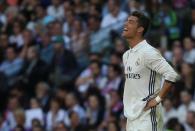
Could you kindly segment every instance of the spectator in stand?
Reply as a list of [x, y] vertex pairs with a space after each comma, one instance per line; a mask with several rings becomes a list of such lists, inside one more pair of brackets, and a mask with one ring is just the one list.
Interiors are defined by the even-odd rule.
[[54, 131], [68, 131], [68, 129], [67, 128], [63, 122], [58, 122], [60, 123], [57, 123], [54, 129]]
[[25, 113], [26, 118], [25, 123], [25, 127], [29, 128], [27, 129], [32, 129], [33, 125], [32, 124], [34, 119], [36, 119], [42, 123], [41, 125], [45, 124], [44, 123], [44, 115], [39, 102], [38, 99], [35, 98], [31, 98], [30, 101], [30, 109], [26, 110]]
[[44, 61], [40, 59], [39, 52], [39, 51], [38, 47], [34, 46], [32, 46], [28, 48], [27, 57], [27, 59], [24, 64], [21, 72], [21, 76], [18, 78], [25, 82], [26, 83], [28, 87], [28, 92], [29, 96], [33, 96], [35, 92], [34, 93], [34, 88], [37, 83], [41, 81], [47, 80], [48, 79], [48, 75], [49, 71], [48, 70], [48, 66]]
[[7, 19], [4, 13], [3, 14], [3, 9], [0, 9], [0, 30], [3, 31], [7, 23]]
[[65, 123], [67, 126], [71, 126], [71, 122], [70, 117], [71, 112], [75, 112], [79, 117], [79, 121], [82, 123], [85, 123], [86, 122], [86, 118], [85, 111], [79, 104], [79, 102], [78, 98], [74, 92], [69, 92], [66, 96], [64, 100], [65, 106], [67, 107], [68, 115], [69, 113], [69, 118], [64, 118]]
[[[195, 38], [195, 9], [192, 9], [191, 16], [192, 20], [191, 18], [191, 23], [189, 23], [189, 28], [190, 26], [189, 31], [190, 32], [191, 32], [190, 34], [194, 40]], [[188, 32], [188, 31], [189, 30], [185, 31]]]
[[159, 11], [160, 7], [160, 3], [161, 4], [159, 1], [153, 0], [146, 0], [148, 1], [144, 1], [145, 9], [146, 11], [145, 12], [152, 18], [153, 18], [155, 14]]
[[194, 122], [195, 116], [195, 108], [193, 109], [192, 109], [187, 112], [186, 121], [184, 124], [184, 126], [186, 130], [187, 131], [194, 131], [195, 129], [195, 120]]
[[187, 119], [186, 115], [187, 117], [187, 113], [189, 109], [195, 109], [195, 102], [193, 101], [192, 100], [192, 96], [189, 91], [185, 90], [181, 92], [181, 102], [182, 102], [180, 106], [178, 107], [178, 111], [177, 111], [179, 115], [178, 116], [179, 121], [182, 123], [186, 122], [186, 117]]
[[22, 34], [23, 40], [24, 40], [24, 44], [22, 48], [21, 49], [20, 54], [19, 54], [21, 58], [26, 59], [27, 59], [27, 55], [28, 49], [29, 47], [35, 45], [36, 43], [33, 36], [33, 32], [31, 30], [25, 29]]
[[22, 35], [24, 42], [24, 46], [31, 46], [36, 44], [36, 40], [34, 39], [33, 32], [31, 30], [25, 29], [24, 31], [23, 29]]
[[[26, 93], [25, 95], [26, 92], [24, 83], [18, 82], [14, 83], [10, 88], [10, 90], [8, 94], [10, 96], [18, 97], [17, 98], [21, 106], [22, 107], [27, 108], [29, 104], [28, 101], [29, 103], [29, 97], [28, 97]], [[6, 93], [5, 95], [7, 95]]]
[[80, 17], [81, 18], [86, 19], [87, 12], [88, 8], [88, 6], [87, 2], [80, 0], [73, 0], [74, 8], [76, 16]]
[[[72, 85], [64, 84], [58, 87], [57, 88], [55, 91], [55, 97], [56, 97], [60, 99], [61, 102], [62, 100], [62, 104], [63, 103], [66, 97], [66, 95], [67, 95], [69, 90], [73, 90], [71, 89], [70, 89]], [[64, 103], [63, 106], [64, 108]]]
[[173, 0], [172, 2], [174, 10], [176, 10], [176, 13], [179, 19], [181, 19], [186, 15], [189, 13], [190, 8], [189, 7], [189, 3], [191, 3], [187, 0]]
[[102, 54], [100, 53], [91, 52], [90, 54], [89, 52], [89, 60], [92, 61], [96, 61], [101, 62], [102, 60]]
[[109, 36], [109, 34], [107, 30], [101, 29], [100, 24], [101, 26], [101, 18], [98, 16], [94, 15], [90, 15], [88, 19], [89, 40], [90, 48], [90, 52], [94, 52], [103, 53], [103, 50], [108, 47], [108, 43], [107, 39]]
[[60, 122], [64, 120], [64, 118], [68, 117], [67, 116], [66, 111], [65, 113], [63, 109], [61, 109], [61, 105], [60, 101], [56, 98], [52, 98], [52, 100], [50, 102], [50, 109], [48, 113], [47, 112], [46, 121], [46, 127], [47, 131], [53, 131], [53, 128], [54, 130], [58, 122]]
[[20, 18], [18, 17], [19, 15], [19, 8], [16, 6], [10, 6], [6, 8], [4, 13], [5, 13], [7, 21], [7, 23], [5, 27], [4, 26], [3, 31], [8, 33], [10, 35], [12, 32], [13, 34], [12, 30], [12, 26], [14, 21], [17, 21], [15, 20]]
[[[127, 19], [127, 15], [128, 16], [126, 12], [120, 10], [120, 4], [119, 0], [108, 0], [108, 5], [109, 13], [104, 17], [103, 18], [101, 24], [101, 28], [103, 28], [107, 27], [112, 26], [118, 22], [122, 22]], [[114, 27], [111, 29], [115, 29]]]
[[119, 94], [116, 90], [112, 90], [108, 95], [110, 96], [107, 96], [111, 98], [107, 99], [107, 110], [108, 112], [112, 112], [115, 116], [117, 118], [119, 118], [121, 113], [122, 113], [123, 109], [123, 105], [121, 100], [119, 99], [121, 98]]
[[119, 67], [122, 67], [122, 58], [121, 60], [122, 56], [121, 58], [122, 55], [121, 54], [117, 52], [113, 52], [110, 57], [110, 64], [111, 64], [119, 65]]
[[163, 115], [164, 120], [164, 123], [166, 123], [172, 118], [178, 117], [177, 116], [177, 110], [173, 107], [173, 103], [172, 103], [171, 99], [167, 98], [163, 101], [163, 111], [164, 117]]
[[143, 11], [144, 13], [144, 6], [142, 5], [143, 3], [139, 0], [130, 0], [132, 1], [128, 1], [127, 6], [128, 4], [128, 11], [126, 12], [131, 13], [135, 11]]
[[69, 113], [70, 125], [70, 130], [77, 131], [88, 131], [88, 127], [87, 129], [86, 126], [82, 124], [82, 122], [79, 116], [79, 113], [74, 111], [73, 111]]
[[87, 128], [91, 130], [93, 130], [97, 129], [97, 128], [100, 124], [104, 117], [105, 109], [101, 99], [102, 99], [102, 96], [99, 94], [91, 94], [90, 96], [89, 94], [87, 101], [88, 99], [87, 103], [86, 108], [87, 106], [86, 110], [87, 124]]
[[[174, 40], [179, 39], [180, 35], [180, 31], [177, 25], [178, 23], [178, 19], [176, 13], [170, 5], [169, 1], [167, 0], [167, 2], [164, 2], [162, 6], [162, 16], [161, 16], [163, 20], [165, 32], [169, 34], [166, 35], [168, 35], [168, 39], [170, 40]], [[171, 47], [171, 45], [168, 45], [168, 47]]]
[[34, 32], [35, 32], [35, 28], [37, 24], [40, 24], [46, 26], [50, 23], [54, 21], [55, 19], [53, 16], [47, 15], [47, 13], [45, 9], [45, 8], [40, 5], [37, 5], [35, 8], [35, 15], [37, 15], [33, 17], [35, 17], [35, 20], [33, 20], [29, 21], [26, 27], [28, 29]]
[[40, 105], [45, 113], [46, 112], [49, 110], [49, 102], [51, 98], [50, 95], [50, 85], [49, 87], [48, 83], [44, 82], [39, 82], [35, 87], [35, 98], [39, 101]]
[[181, 75], [182, 79], [177, 82], [176, 85], [177, 92], [180, 92], [182, 90], [187, 89], [190, 93], [192, 96], [193, 98], [195, 94], [195, 88], [194, 90], [195, 83], [194, 78], [195, 80], [194, 68], [193, 64], [185, 63], [184, 62], [181, 66]]
[[62, 1], [60, 0], [52, 0], [52, 4], [50, 6], [49, 5], [47, 9], [47, 13], [49, 16], [53, 16], [55, 19], [59, 20], [62, 20], [64, 16], [64, 9], [62, 3]]
[[121, 54], [117, 52], [113, 52], [111, 53], [109, 59], [110, 57], [109, 61], [106, 61], [105, 64], [102, 65], [102, 74], [103, 76], [107, 76], [109, 78], [108, 73], [109, 71], [108, 72], [109, 68], [108, 70], [110, 64], [111, 65], [118, 65], [120, 69], [121, 68], [122, 70], [123, 65], [122, 61], [121, 57], [122, 59], [122, 54]]
[[116, 38], [115, 41], [114, 47], [115, 51], [116, 52], [121, 55], [120, 57], [120, 59], [122, 55], [128, 48], [128, 47], [123, 39], [120, 38]]
[[[52, 23], [51, 34], [51, 40], [55, 42], [56, 40], [60, 38], [61, 39], [63, 39], [63, 42], [64, 48], [69, 49], [70, 49], [71, 45], [70, 44], [70, 37], [68, 35], [64, 34], [63, 33], [63, 27], [61, 22], [59, 21], [55, 21]], [[62, 40], [61, 41], [62, 43]]]
[[18, 125], [12, 130], [15, 131], [25, 131], [26, 130], [23, 126], [19, 125]]
[[102, 89], [101, 91], [103, 92], [101, 93], [107, 95], [105, 94], [110, 93], [110, 91], [114, 90], [118, 91], [121, 87], [120, 87], [122, 83], [121, 71], [121, 67], [119, 65], [111, 64], [108, 66], [108, 74], [107, 79], [108, 77], [106, 84]]
[[0, 47], [0, 65], [2, 63], [5, 58], [6, 50], [9, 44], [8, 37], [9, 36], [5, 33], [1, 33], [0, 36], [0, 42], [1, 40]]
[[71, 33], [71, 49], [75, 55], [76, 59], [77, 57], [78, 62], [81, 67], [86, 67], [86, 64], [88, 60], [87, 61], [88, 47], [88, 38], [87, 34], [84, 30], [83, 20], [82, 22], [82, 20], [78, 18], [79, 19], [75, 19], [73, 23], [73, 29]]
[[8, 46], [10, 47], [6, 48], [6, 58], [2, 63], [1, 65], [0, 63], [0, 72], [2, 72], [5, 76], [7, 80], [8, 84], [8, 85], [12, 85], [14, 83], [15, 79], [15, 78], [19, 73], [22, 68], [23, 61], [19, 56], [18, 58], [18, 54], [16, 48], [17, 47], [12, 46]]
[[9, 42], [12, 44], [16, 43], [17, 47], [22, 47], [24, 44], [24, 40], [22, 36], [22, 32], [23, 28], [22, 27], [22, 23], [19, 21], [15, 21], [12, 26], [13, 30], [13, 34], [9, 37]]
[[[74, 6], [73, 1], [64, 1], [63, 5], [64, 9], [64, 14], [66, 15], [66, 12], [70, 10], [74, 10], [73, 9]], [[66, 16], [65, 17], [66, 20]]]
[[78, 77], [76, 81], [76, 85], [78, 89], [79, 92], [85, 94], [87, 90], [90, 86], [100, 88], [98, 89], [102, 89], [105, 85], [106, 81], [106, 78], [102, 76], [101, 71], [101, 63], [98, 61], [91, 61], [90, 65], [82, 72], [81, 73], [79, 77]]
[[66, 11], [65, 14], [65, 22], [63, 24], [63, 33], [68, 36], [70, 36], [73, 29], [74, 20], [75, 18], [75, 14], [73, 9], [70, 9]]
[[27, 21], [29, 21], [33, 19], [34, 19], [35, 15], [35, 10], [34, 10], [39, 3], [39, 0], [24, 0], [21, 2], [20, 9], [20, 13], [23, 14], [23, 15]]
[[42, 6], [37, 5], [35, 8], [34, 14], [35, 13], [34, 16], [35, 14], [37, 15], [32, 17], [34, 18], [30, 19], [26, 25], [26, 27], [29, 31], [30, 30], [34, 32], [35, 30], [35, 26], [37, 21], [39, 22], [40, 21], [44, 18], [44, 11], [45, 11]]
[[[100, 8], [101, 4], [99, 1], [97, 1], [93, 3], [93, 1], [92, 1], [88, 4], [90, 4], [89, 7], [88, 11], [89, 10], [88, 14], [89, 16], [92, 15], [96, 16], [100, 16], [101, 10], [101, 6]], [[96, 2], [97, 2], [97, 3], [96, 4]], [[99, 2], [99, 3], [98, 4], [98, 2]]]
[[50, 80], [57, 86], [58, 86], [64, 83], [70, 83], [74, 80], [77, 75], [79, 68], [77, 61], [74, 54], [69, 50], [64, 48], [64, 41], [62, 37], [57, 37], [53, 44], [54, 44], [54, 57], [52, 59], [51, 75]]
[[118, 116], [113, 112], [107, 110], [108, 112], [107, 111], [106, 116], [98, 128], [98, 130], [106, 130], [108, 125], [108, 123], [113, 122], [115, 122], [120, 119], [116, 117]]
[[120, 124], [119, 122], [121, 130], [121, 131], [125, 131], [126, 127], [126, 119], [123, 114], [121, 114], [120, 119]]
[[32, 122], [32, 131], [44, 131], [44, 129], [41, 123], [42, 122], [37, 119], [33, 119]]
[[189, 37], [185, 37], [183, 41], [184, 49], [184, 53], [183, 57], [184, 61], [188, 63], [195, 64], [195, 51], [194, 44], [191, 38]]
[[109, 122], [107, 126], [107, 130], [110, 131], [120, 131], [120, 127], [118, 122], [117, 121], [115, 122]]
[[9, 131], [9, 126], [4, 123], [4, 119], [1, 113], [0, 116], [0, 130], [5, 131]]
[[181, 131], [185, 131], [185, 129], [183, 125], [183, 124], [180, 123], [177, 118], [173, 118], [169, 120], [166, 124], [165, 129], [168, 130]]
[[151, 32], [147, 34], [147, 37], [151, 44], [152, 42], [153, 46], [158, 47], [159, 47], [160, 42], [161, 44], [160, 40], [163, 38], [164, 38], [167, 40], [167, 35], [164, 36], [166, 37], [163, 37], [164, 30], [160, 29], [163, 27], [159, 26], [156, 26], [157, 22], [156, 24], [157, 20], [154, 21], [153, 19], [157, 19], [156, 17], [158, 13], [162, 7], [162, 1], [152, 0], [146, 0], [148, 1], [144, 1], [145, 8], [145, 12], [143, 13], [146, 13], [151, 19], [150, 31], [148, 32]]
[[43, 127], [41, 126], [36, 126], [32, 128], [32, 131], [44, 131]]
[[9, 130], [14, 129], [12, 128], [16, 127], [16, 121], [14, 117], [14, 112], [18, 109], [20, 108], [20, 104], [18, 98], [13, 96], [12, 96], [8, 98], [8, 101], [6, 109], [4, 112], [5, 116], [4, 124], [3, 125], [7, 127], [8, 127]]
[[174, 46], [173, 49], [172, 53], [173, 52], [172, 62], [172, 66], [179, 72], [181, 71], [181, 66], [183, 62], [183, 50], [181, 46]]
[[52, 59], [54, 55], [53, 43], [51, 41], [50, 34], [49, 36], [48, 32], [44, 32], [46, 33], [42, 33], [41, 36], [41, 46], [40, 55], [41, 59], [45, 61], [48, 65], [50, 65], [52, 61]]
[[13, 129], [18, 130], [16, 129], [20, 127], [22, 129], [23, 128], [25, 130], [29, 129], [25, 127], [25, 120], [26, 116], [25, 118], [25, 113], [23, 109], [16, 109], [14, 112], [14, 118], [16, 123], [16, 127]]
[[[167, 36], [168, 36], [168, 39], [171, 43], [174, 40], [179, 39], [180, 35], [180, 31], [177, 25], [178, 25], [178, 19], [176, 13], [172, 8], [170, 5], [171, 3], [171, 1], [167, 0], [164, 2], [162, 2], [162, 7], [160, 11], [159, 9], [159, 12], [155, 14], [155, 15], [152, 21], [153, 22], [153, 26], [156, 27], [160, 28], [162, 30], [161, 32]], [[172, 45], [169, 44], [168, 47], [168, 49], [171, 49]]]

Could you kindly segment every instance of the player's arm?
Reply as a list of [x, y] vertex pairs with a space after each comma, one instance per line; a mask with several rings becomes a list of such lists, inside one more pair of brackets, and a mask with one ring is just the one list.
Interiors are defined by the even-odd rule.
[[164, 99], [167, 95], [173, 86], [175, 84], [173, 82], [166, 80], [165, 80], [162, 88], [158, 95], [159, 96], [161, 100], [165, 100]]
[[175, 84], [173, 82], [166, 80], [165, 80], [162, 88], [156, 98], [151, 99], [146, 105], [144, 109], [145, 111], [151, 108], [152, 107], [156, 106], [158, 104], [165, 98], [173, 86]]
[[157, 94], [156, 98], [150, 100], [147, 104], [145, 108], [146, 111], [148, 109], [155, 106], [163, 100], [171, 89], [173, 85], [179, 77], [177, 73], [174, 70], [168, 63], [161, 55], [158, 51], [153, 51], [155, 52], [151, 52], [145, 53], [145, 66], [149, 68], [150, 69], [155, 71], [163, 76], [165, 80], [163, 86], [160, 91], [159, 94]]

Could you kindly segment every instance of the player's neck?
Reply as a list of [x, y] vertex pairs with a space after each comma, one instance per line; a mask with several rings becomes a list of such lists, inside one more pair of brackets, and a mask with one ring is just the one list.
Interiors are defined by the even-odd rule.
[[132, 48], [136, 46], [136, 45], [142, 41], [143, 41], [144, 38], [135, 38], [133, 39], [128, 39], [129, 46]]

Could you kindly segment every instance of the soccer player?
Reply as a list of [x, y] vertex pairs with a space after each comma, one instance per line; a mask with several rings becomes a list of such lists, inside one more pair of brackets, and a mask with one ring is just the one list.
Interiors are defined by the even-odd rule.
[[[123, 100], [124, 106], [124, 114], [127, 118], [127, 123], [126, 127], [127, 131], [162, 131], [163, 127], [163, 121], [161, 107], [161, 102], [165, 97], [168, 93], [173, 85], [174, 82], [178, 79], [178, 75], [174, 70], [161, 55], [160, 52], [149, 44], [147, 42], [144, 38], [144, 36], [149, 26], [150, 22], [149, 18], [144, 15], [143, 13], [135, 11], [130, 15], [125, 23], [123, 32], [122, 36], [127, 39], [128, 43], [129, 43], [130, 49], [125, 52], [123, 56], [123, 60], [125, 76], [126, 78], [124, 92]], [[162, 83], [162, 78], [164, 78], [164, 83]]]

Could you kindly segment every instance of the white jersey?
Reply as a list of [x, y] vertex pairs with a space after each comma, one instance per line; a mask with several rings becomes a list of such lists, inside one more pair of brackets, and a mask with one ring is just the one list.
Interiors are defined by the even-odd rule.
[[161, 55], [159, 51], [147, 43], [145, 39], [143, 41], [137, 44], [134, 48], [130, 49], [124, 53], [123, 58], [124, 67], [124, 71], [126, 79], [125, 84], [123, 100], [124, 106], [124, 114], [128, 119], [129, 120], [134, 120], [138, 118], [143, 112], [143, 109], [149, 99], [155, 97], [159, 92], [160, 91], [162, 78], [164, 77], [164, 79], [173, 82], [175, 82], [178, 77], [177, 73], [174, 70]]

